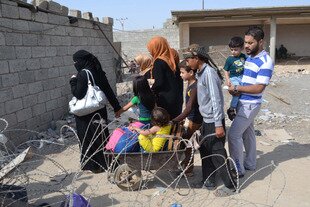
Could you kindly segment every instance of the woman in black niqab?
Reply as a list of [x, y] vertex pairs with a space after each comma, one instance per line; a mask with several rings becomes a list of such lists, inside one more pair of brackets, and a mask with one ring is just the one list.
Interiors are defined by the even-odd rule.
[[[107, 109], [105, 107], [95, 112], [84, 116], [75, 116], [77, 133], [80, 141], [81, 155], [80, 161], [82, 170], [89, 170], [95, 173], [101, 172], [107, 169], [109, 163], [106, 162], [110, 159], [103, 157], [103, 148], [110, 133], [106, 127], [103, 132], [99, 124], [100, 118], [107, 123]], [[121, 108], [117, 99], [107, 79], [104, 71], [102, 70], [101, 65], [97, 58], [92, 54], [84, 50], [78, 50], [73, 56], [74, 65], [78, 73], [77, 73], [76, 77], [73, 76], [70, 81], [72, 95], [81, 100], [86, 95], [87, 89], [87, 73], [82, 69], [88, 69], [92, 74], [96, 84], [105, 94], [109, 102], [113, 108], [114, 112], [118, 112]]]

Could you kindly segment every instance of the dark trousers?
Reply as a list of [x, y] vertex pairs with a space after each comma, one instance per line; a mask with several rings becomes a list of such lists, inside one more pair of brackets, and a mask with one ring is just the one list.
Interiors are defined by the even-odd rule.
[[[201, 145], [199, 149], [202, 161], [202, 170], [203, 182], [209, 177], [211, 173], [215, 171], [218, 168], [219, 168], [216, 172], [219, 173], [220, 176], [223, 181], [225, 186], [229, 188], [232, 188], [233, 186], [232, 182], [228, 174], [227, 170], [227, 166], [223, 165], [227, 157], [227, 153], [224, 147], [225, 141], [225, 137], [219, 138], [215, 137], [217, 136], [207, 137], [206, 139]], [[210, 134], [215, 133], [215, 124], [213, 123], [207, 123], [203, 122], [202, 127], [202, 138]], [[209, 178], [213, 181], [215, 181], [215, 173]], [[223, 156], [224, 157], [216, 156], [206, 157], [214, 154], [218, 154]], [[225, 131], [225, 123], [224, 118], [222, 121], [224, 129]], [[226, 165], [229, 165], [228, 161]], [[228, 166], [228, 170], [229, 169], [231, 168]], [[220, 169], [219, 167], [221, 166], [222, 166]]]

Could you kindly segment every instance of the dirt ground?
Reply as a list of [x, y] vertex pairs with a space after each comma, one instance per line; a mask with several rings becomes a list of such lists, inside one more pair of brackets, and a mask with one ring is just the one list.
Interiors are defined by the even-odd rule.
[[[45, 202], [57, 207], [69, 192], [76, 192], [89, 199], [92, 206], [169, 206], [174, 203], [178, 203], [184, 206], [294, 206], [310, 206], [310, 170], [310, 89], [309, 85], [310, 77], [310, 61], [304, 60], [298, 62], [290, 61], [283, 61], [278, 63], [275, 68], [275, 73], [270, 84], [264, 94], [264, 100], [262, 108], [255, 121], [257, 140], [257, 161], [258, 165], [256, 171], [247, 171], [245, 177], [239, 180], [239, 192], [225, 197], [215, 197], [214, 191], [210, 191], [198, 185], [201, 179], [201, 162], [199, 152], [195, 154], [194, 178], [177, 177], [173, 172], [161, 171], [155, 173], [168, 184], [169, 189], [160, 181], [149, 175], [141, 187], [141, 191], [123, 191], [108, 180], [108, 173], [93, 174], [89, 173], [83, 173], [79, 171], [79, 152], [77, 139], [69, 133], [64, 139], [64, 145], [44, 144], [42, 148], [35, 150], [35, 161], [28, 161], [23, 167], [24, 172], [15, 177], [16, 183], [26, 183], [30, 203], [37, 204]], [[119, 87], [120, 98], [123, 104], [127, 102], [131, 96], [127, 91], [130, 83], [121, 83]], [[225, 92], [226, 107], [229, 103], [230, 96]], [[111, 128], [118, 126], [119, 122], [111, 123]], [[222, 183], [218, 181], [218, 188], [222, 188]], [[228, 127], [232, 123], [227, 119]], [[147, 176], [147, 172], [143, 172], [143, 176]], [[113, 119], [112, 113], [109, 118]]]

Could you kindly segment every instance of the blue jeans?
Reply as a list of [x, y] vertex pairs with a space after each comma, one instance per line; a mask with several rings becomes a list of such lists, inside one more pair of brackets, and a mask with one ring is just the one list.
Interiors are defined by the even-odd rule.
[[[233, 85], [241, 85], [241, 82], [242, 76], [236, 76], [234, 77], [230, 77], [230, 80]], [[239, 98], [239, 96], [232, 96], [232, 99], [230, 105], [231, 108], [235, 108], [236, 109], [238, 104]]]

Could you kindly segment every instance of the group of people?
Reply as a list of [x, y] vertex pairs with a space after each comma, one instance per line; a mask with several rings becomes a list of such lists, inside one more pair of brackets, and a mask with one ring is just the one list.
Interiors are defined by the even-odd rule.
[[[73, 95], [79, 99], [85, 96], [87, 88], [87, 76], [81, 69], [88, 68], [93, 74], [97, 85], [103, 90], [114, 110], [116, 118], [120, 116], [125, 111], [135, 105], [139, 108], [139, 121], [152, 126], [148, 129], [142, 129], [135, 127], [129, 128], [140, 134], [138, 138], [141, 148], [147, 152], [156, 152], [163, 149], [166, 139], [161, 135], [170, 133], [171, 128], [170, 121], [179, 122], [188, 118], [188, 126], [183, 138], [189, 139], [196, 130], [201, 129], [201, 138], [202, 142], [199, 150], [202, 160], [202, 175], [203, 185], [209, 189], [216, 188], [215, 171], [219, 174], [227, 188], [232, 189], [236, 187], [235, 177], [241, 177], [245, 174], [245, 170], [256, 170], [256, 142], [254, 130], [254, 119], [258, 112], [262, 101], [262, 94], [272, 75], [273, 69], [273, 62], [263, 47], [264, 31], [258, 27], [254, 27], [246, 31], [244, 39], [240, 37], [233, 37], [229, 44], [232, 54], [226, 61], [224, 68], [226, 82], [229, 93], [233, 95], [232, 101], [227, 113], [232, 122], [228, 135], [228, 141], [229, 153], [238, 168], [233, 170], [227, 160], [227, 153], [224, 147], [226, 135], [223, 92], [222, 85], [224, 79], [216, 65], [209, 56], [205, 48], [195, 44], [189, 46], [187, 50], [183, 55], [183, 59], [180, 63], [177, 51], [170, 47], [168, 42], [165, 38], [158, 36], [152, 38], [147, 45], [150, 55], [139, 55], [134, 59], [141, 73], [133, 79], [133, 88], [134, 96], [125, 106], [121, 107], [112, 90], [97, 58], [84, 50], [76, 52], [73, 56], [74, 63], [78, 72], [77, 76], [73, 76], [70, 81]], [[107, 122], [107, 109], [104, 108], [96, 112], [82, 117], [75, 116], [78, 136], [81, 142], [81, 163], [85, 163], [85, 159], [90, 158], [82, 167], [83, 170], [90, 170], [94, 172], [100, 172], [108, 167], [98, 150], [98, 146], [103, 146], [109, 130], [98, 131], [98, 122], [93, 121], [101, 118]], [[190, 149], [186, 149], [185, 158], [181, 163], [187, 176], [193, 176], [193, 160]], [[183, 97], [183, 80], [188, 82], [185, 99], [186, 105], [182, 113]], [[90, 141], [94, 137], [101, 137], [95, 141]], [[241, 52], [244, 48], [247, 56]], [[100, 118], [96, 117], [96, 113], [100, 114]], [[246, 152], [243, 156], [243, 146]]]

